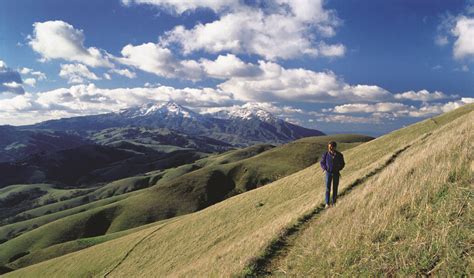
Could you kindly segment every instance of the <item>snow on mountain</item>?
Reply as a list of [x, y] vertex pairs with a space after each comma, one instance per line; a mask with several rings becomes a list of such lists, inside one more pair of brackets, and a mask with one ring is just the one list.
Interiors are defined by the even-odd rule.
[[133, 118], [149, 116], [160, 116], [166, 118], [173, 117], [179, 117], [192, 119], [196, 119], [202, 116], [191, 110], [173, 102], [159, 102], [157, 103], [148, 103], [141, 106], [124, 109], [121, 110], [118, 114], [124, 117], [129, 118]]
[[257, 119], [264, 122], [273, 124], [274, 123], [281, 122], [282, 120], [277, 118], [272, 114], [266, 110], [255, 108], [248, 108], [242, 107], [234, 106], [205, 114], [203, 115], [208, 115], [216, 118], [223, 119], [235, 119], [244, 120], [248, 121]]

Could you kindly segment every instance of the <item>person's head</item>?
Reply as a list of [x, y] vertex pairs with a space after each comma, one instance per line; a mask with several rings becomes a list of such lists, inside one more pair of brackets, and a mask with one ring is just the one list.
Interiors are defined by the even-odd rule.
[[337, 144], [335, 141], [330, 141], [328, 144], [328, 150], [332, 152], [334, 152], [336, 150]]

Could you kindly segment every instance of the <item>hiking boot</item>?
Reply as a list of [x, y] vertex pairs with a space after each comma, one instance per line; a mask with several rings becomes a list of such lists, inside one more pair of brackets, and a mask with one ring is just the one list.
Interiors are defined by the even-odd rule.
[[326, 204], [324, 208], [327, 209], [330, 207], [329, 204]]

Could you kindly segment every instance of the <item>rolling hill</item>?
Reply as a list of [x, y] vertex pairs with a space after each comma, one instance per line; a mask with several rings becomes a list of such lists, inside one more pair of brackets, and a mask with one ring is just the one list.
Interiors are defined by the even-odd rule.
[[[265, 186], [233, 197], [197, 212], [176, 217], [166, 222], [158, 222], [143, 229], [80, 251], [49, 260], [8, 273], [5, 277], [88, 276], [195, 276], [294, 275], [409, 275], [469, 276], [473, 274], [472, 255], [472, 159], [474, 105], [467, 105], [451, 112], [421, 122], [344, 151], [347, 164], [342, 174], [340, 189], [342, 194], [337, 207], [323, 211], [323, 177], [318, 165], [312, 165]], [[102, 215], [107, 218], [117, 212], [112, 209]], [[7, 242], [0, 246], [3, 254], [8, 248]], [[272, 160], [277, 165], [279, 160]]]
[[[371, 137], [355, 135], [339, 135], [305, 138], [280, 146], [258, 145], [205, 158], [190, 164], [133, 179], [144, 180], [147, 184], [155, 182], [155, 185], [147, 189], [110, 198], [116, 200], [111, 203], [106, 199], [63, 211], [0, 227], [0, 237], [10, 239], [1, 246], [6, 251], [0, 252], [0, 260], [6, 262], [18, 258], [18, 254], [31, 253], [30, 258], [48, 247], [84, 237], [99, 236], [126, 230], [159, 220], [162, 220], [200, 210], [230, 197], [266, 184], [302, 169], [316, 162], [326, 147], [328, 140], [339, 140], [342, 149], [353, 147], [361, 143], [372, 139]], [[86, 195], [25, 212], [31, 214], [39, 210], [43, 211], [66, 205], [80, 205], [83, 198], [95, 199], [108, 185]], [[119, 183], [124, 184], [125, 180]]]
[[47, 153], [72, 148], [91, 143], [90, 141], [79, 136], [65, 133], [66, 132], [55, 131], [28, 129], [22, 129], [12, 126], [4, 125], [0, 127], [0, 162], [12, 162], [26, 158], [31, 155], [39, 153]]

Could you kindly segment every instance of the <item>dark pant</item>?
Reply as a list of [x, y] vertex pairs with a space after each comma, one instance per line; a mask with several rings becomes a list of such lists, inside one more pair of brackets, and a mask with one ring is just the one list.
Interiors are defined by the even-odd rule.
[[329, 204], [331, 187], [331, 182], [333, 183], [333, 187], [332, 203], [334, 204], [336, 203], [338, 186], [339, 182], [339, 177], [340, 177], [339, 173], [332, 173], [326, 172], [326, 189], [325, 200], [326, 204]]

